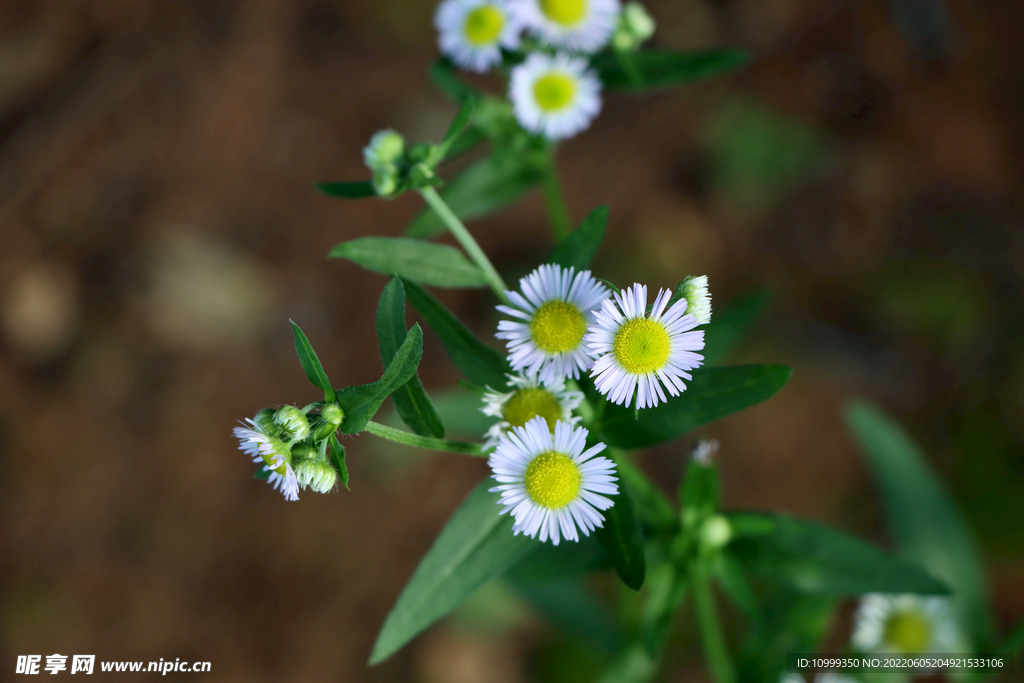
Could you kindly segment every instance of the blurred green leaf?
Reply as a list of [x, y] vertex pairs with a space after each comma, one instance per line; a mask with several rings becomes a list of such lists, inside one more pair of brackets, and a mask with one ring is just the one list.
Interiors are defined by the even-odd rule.
[[458, 103], [463, 103], [468, 99], [474, 99], [478, 97], [478, 91], [459, 77], [454, 66], [449, 60], [442, 58], [434, 62], [429, 69], [429, 74], [431, 79], [447, 97]]
[[340, 443], [336, 434], [332, 434], [330, 438], [331, 451], [330, 460], [332, 465], [338, 474], [340, 483], [347, 489], [349, 488], [349, 474], [347, 469], [346, 456], [346, 450]]
[[747, 63], [750, 59], [750, 54], [742, 50], [722, 50], [697, 53], [659, 50], [643, 50], [629, 55], [643, 84], [636, 86], [616, 54], [608, 52], [597, 55], [591, 61], [606, 89], [633, 89], [644, 90], [692, 83], [731, 71]]
[[888, 554], [868, 543], [838, 530], [813, 522], [785, 516], [746, 512], [727, 513], [736, 535], [726, 550], [742, 563], [747, 571], [774, 577], [806, 592], [838, 596], [856, 596], [868, 593], [911, 593], [945, 595], [949, 593], [949, 587], [914, 564]]
[[547, 543], [538, 543], [522, 560], [509, 570], [507, 576], [516, 583], [546, 582], [580, 577], [600, 568], [609, 567], [608, 554], [594, 534], [581, 537], [577, 543], [564, 543], [557, 546]]
[[[542, 170], [518, 157], [505, 157], [499, 161], [492, 155], [472, 163], [438, 192], [455, 214], [464, 221], [490, 214], [514, 202], [544, 178]], [[446, 229], [443, 223], [432, 210], [426, 209], [420, 213], [406, 229], [406, 234], [411, 237], [428, 238], [444, 233]]]
[[854, 400], [846, 408], [846, 420], [859, 441], [883, 496], [890, 529], [904, 557], [922, 566], [935, 576], [947, 582], [954, 591], [954, 598], [962, 623], [980, 647], [989, 647], [993, 641], [992, 623], [988, 607], [987, 588], [983, 566], [975, 537], [956, 504], [929, 466], [923, 454], [899, 424], [868, 403]]
[[743, 568], [733, 555], [726, 553], [718, 553], [714, 558], [712, 568], [714, 577], [734, 603], [751, 619], [760, 617], [760, 611], [755, 594], [744, 573]]
[[691, 509], [704, 516], [713, 514], [720, 507], [721, 490], [718, 472], [714, 464], [703, 464], [692, 458], [687, 466], [685, 476], [680, 484], [679, 499], [684, 509]]
[[749, 337], [756, 325], [764, 316], [771, 304], [771, 297], [767, 289], [760, 288], [744, 296], [719, 312], [715, 313], [705, 329], [705, 346], [703, 352], [707, 366], [716, 366], [728, 361], [740, 345]]
[[455, 247], [408, 238], [372, 237], [363, 237], [336, 245], [328, 255], [332, 258], [345, 258], [369, 270], [380, 273], [399, 276], [429, 286], [463, 288], [486, 286], [486, 279], [478, 267], [472, 263]]
[[624, 583], [635, 591], [639, 591], [643, 584], [645, 575], [644, 540], [631, 496], [625, 485], [621, 485], [616, 496], [610, 496], [614, 501], [614, 505], [602, 513], [605, 518], [604, 525], [596, 530], [595, 534], [607, 553], [612, 565]]
[[395, 354], [394, 358], [378, 381], [370, 384], [347, 387], [337, 392], [337, 402], [345, 413], [344, 419], [339, 429], [342, 433], [360, 433], [376, 413], [382, 403], [390, 394], [410, 380], [415, 375], [422, 353], [422, 331], [417, 323], [409, 331], [405, 339]]
[[[405, 319], [405, 293], [400, 279], [394, 277], [385, 287], [379, 302], [376, 323], [379, 348], [382, 360], [385, 366], [389, 365], [406, 336]], [[390, 395], [400, 417], [417, 434], [441, 438], [445, 436], [444, 425], [434, 409], [418, 377], [414, 376], [407, 383]]]
[[489, 478], [476, 487], [447, 523], [405, 587], [387, 618], [373, 647], [369, 663], [378, 664], [388, 658], [426, 628], [450, 612], [487, 580], [498, 577], [526, 553], [537, 542], [527, 536], [512, 534], [512, 515], [499, 515], [499, 494], [487, 491], [496, 484]]
[[469, 380], [482, 386], [489, 386], [497, 390], [503, 389], [507, 382], [506, 373], [511, 371], [504, 356], [478, 339], [449, 311], [429, 293], [410, 281], [403, 280], [408, 299], [424, 318], [430, 327], [438, 336], [456, 365]]
[[473, 115], [476, 103], [476, 99], [473, 95], [464, 100], [458, 112], [449, 127], [441, 144], [436, 147], [429, 163], [433, 166], [447, 158], [449, 151], [455, 143], [458, 138], [463, 134]]
[[836, 601], [833, 597], [802, 593], [787, 587], [770, 594], [764, 603], [760, 618], [753, 621], [750, 630], [741, 647], [738, 671], [740, 683], [763, 683], [767, 681], [779, 681], [786, 668], [786, 657], [791, 652], [816, 652], [830, 624]]
[[751, 365], [713, 368], [701, 367], [694, 372], [685, 392], [656, 407], [640, 411], [638, 420], [634, 419], [634, 409], [609, 403], [599, 425], [600, 431], [609, 445], [627, 448], [638, 448], [672, 440], [702, 425], [766, 400], [784, 386], [792, 370], [782, 365]]
[[583, 221], [578, 228], [562, 241], [554, 250], [548, 259], [548, 263], [560, 265], [565, 268], [573, 267], [578, 271], [587, 270], [604, 237], [609, 214], [609, 205], [603, 205], [593, 210]]
[[647, 594], [641, 618], [641, 630], [642, 640], [650, 657], [657, 658], [660, 654], [670, 633], [673, 622], [686, 596], [688, 588], [686, 578], [671, 561], [655, 561], [648, 567], [647, 580]]
[[378, 196], [372, 182], [373, 181], [352, 181], [350, 182], [330, 182], [316, 183], [316, 187], [318, 191], [325, 195], [339, 198], [350, 199], [357, 199]]
[[482, 395], [459, 388], [453, 388], [437, 392], [433, 397], [432, 403], [442, 423], [446, 425], [449, 432], [465, 436], [482, 437], [499, 418], [485, 415], [480, 410], [483, 406]]
[[295, 322], [290, 320], [292, 328], [297, 353], [302, 367], [311, 383], [324, 391], [325, 402], [334, 402], [336, 394], [324, 370], [307, 337]]
[[605, 656], [613, 653], [619, 641], [617, 625], [610, 611], [578, 577], [551, 581], [510, 581], [517, 591], [560, 632], [595, 654]]

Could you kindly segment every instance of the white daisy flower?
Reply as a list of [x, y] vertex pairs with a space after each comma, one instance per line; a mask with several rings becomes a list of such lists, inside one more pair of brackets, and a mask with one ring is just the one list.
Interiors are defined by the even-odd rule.
[[618, 24], [620, 9], [620, 0], [512, 0], [512, 9], [529, 31], [538, 36], [544, 43], [575, 52], [595, 53], [608, 43]]
[[698, 277], [688, 277], [681, 282], [677, 288], [680, 295], [687, 300], [688, 310], [696, 319], [699, 325], [710, 323], [712, 310], [707, 275]]
[[233, 429], [235, 437], [241, 442], [239, 448], [253, 459], [253, 463], [264, 463], [264, 471], [269, 471], [268, 483], [283, 494], [286, 500], [293, 501], [298, 500], [299, 484], [290, 463], [290, 453], [287, 445], [280, 440], [266, 432], [262, 427], [249, 418], [245, 419], [251, 427], [237, 427]]
[[527, 422], [524, 427], [515, 427], [500, 442], [488, 462], [499, 485], [489, 490], [501, 493], [500, 504], [505, 506], [500, 514], [511, 513], [515, 520], [512, 531], [558, 545], [561, 539], [579, 541], [578, 530], [586, 535], [603, 525], [604, 517], [599, 511], [606, 510], [614, 504], [612, 500], [600, 494], [613, 495], [618, 493], [614, 463], [606, 457], [596, 455], [605, 449], [605, 444], [599, 443], [584, 451], [588, 430], [558, 420], [553, 435], [544, 419], [538, 416]]
[[574, 425], [582, 418], [571, 414], [583, 401], [583, 393], [566, 389], [564, 380], [560, 377], [549, 383], [544, 383], [527, 377], [508, 375], [512, 391], [505, 393], [498, 392], [488, 387], [483, 398], [485, 404], [481, 411], [486, 415], [499, 418], [498, 422], [491, 426], [486, 435], [485, 449], [493, 448], [512, 427], [522, 427], [530, 420], [538, 416], [544, 418], [550, 430], [554, 432], [556, 422], [561, 421]]
[[648, 315], [647, 310], [647, 287], [636, 284], [631, 288], [603, 301], [601, 310], [595, 312], [596, 324], [591, 326], [585, 340], [597, 359], [591, 369], [596, 388], [613, 403], [630, 406], [635, 392], [638, 408], [652, 407], [667, 400], [661, 385], [674, 397], [686, 389], [683, 379], [693, 379], [688, 372], [702, 365], [703, 357], [695, 352], [704, 348], [704, 331], [690, 331], [699, 324], [693, 315], [686, 314], [687, 302], [682, 298], [666, 310], [671, 294], [669, 289], [660, 290]]
[[948, 598], [907, 594], [900, 595], [870, 594], [861, 599], [856, 615], [852, 642], [855, 647], [866, 652], [905, 654], [946, 653], [960, 651], [963, 647], [951, 603]]
[[520, 26], [509, 11], [506, 0], [446, 0], [439, 5], [435, 17], [435, 25], [439, 33], [438, 42], [441, 51], [462, 68], [482, 73], [502, 62], [501, 48], [514, 49], [518, 47]]
[[517, 121], [526, 129], [552, 140], [569, 138], [586, 129], [601, 110], [601, 84], [596, 74], [590, 69], [587, 60], [562, 54], [551, 56], [540, 53], [533, 53], [523, 62], [512, 69], [509, 86], [509, 95]]
[[578, 378], [581, 370], [585, 370], [594, 362], [584, 340], [587, 329], [595, 320], [593, 312], [608, 294], [608, 289], [592, 277], [590, 271], [577, 272], [572, 268], [565, 269], [557, 265], [545, 264], [520, 280], [521, 293], [506, 291], [510, 306], [500, 305], [496, 309], [516, 319], [499, 321], [496, 337], [507, 340], [508, 358], [513, 369], [548, 385], [554, 384], [558, 379], [567, 377]]

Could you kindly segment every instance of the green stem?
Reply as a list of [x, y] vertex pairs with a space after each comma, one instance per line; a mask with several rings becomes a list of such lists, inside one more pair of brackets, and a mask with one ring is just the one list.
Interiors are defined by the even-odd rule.
[[419, 191], [427, 203], [438, 216], [474, 262], [482, 271], [486, 280], [501, 301], [507, 303], [505, 292], [507, 288], [502, 279], [469, 231], [432, 186], [421, 187]]
[[427, 437], [397, 429], [371, 421], [366, 425], [366, 431], [379, 437], [409, 446], [482, 457], [486, 457], [480, 444]]
[[567, 237], [572, 231], [571, 217], [560, 186], [555, 159], [553, 146], [549, 146], [547, 153], [547, 163], [544, 172], [543, 186], [545, 200], [555, 240], [558, 244]]
[[631, 86], [638, 89], [643, 87], [643, 78], [638, 68], [635, 60], [633, 51], [621, 49], [616, 49], [615, 53], [620, 65], [626, 73]]
[[615, 462], [621, 482], [630, 490], [637, 505], [640, 516], [648, 525], [659, 527], [676, 524], [676, 514], [672, 505], [663, 493], [656, 486], [632, 461], [628, 453], [621, 449], [609, 447], [606, 454]]
[[711, 588], [703, 569], [695, 565], [692, 571], [693, 602], [705, 654], [710, 672], [715, 683], [735, 683], [735, 672], [727, 649], [715, 606]]

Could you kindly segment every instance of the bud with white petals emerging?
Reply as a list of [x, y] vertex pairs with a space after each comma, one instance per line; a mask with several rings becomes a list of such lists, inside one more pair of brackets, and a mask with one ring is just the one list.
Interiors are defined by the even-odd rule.
[[710, 323], [712, 310], [707, 275], [698, 277], [687, 277], [676, 287], [676, 294], [687, 301], [687, 308], [686, 313], [694, 315], [700, 325]]
[[273, 419], [274, 423], [284, 431], [284, 436], [294, 442], [301, 441], [307, 438], [310, 433], [310, 428], [308, 420], [304, 414], [297, 408], [287, 405], [278, 409], [274, 415]]
[[637, 50], [641, 44], [652, 36], [655, 30], [655, 22], [640, 2], [629, 2], [623, 8], [619, 17], [619, 24], [612, 38], [613, 48], [620, 50]]
[[332, 490], [337, 483], [338, 475], [334, 468], [328, 463], [322, 460], [310, 459], [299, 463], [295, 470], [299, 485], [304, 488], [308, 487], [320, 493], [326, 493]]

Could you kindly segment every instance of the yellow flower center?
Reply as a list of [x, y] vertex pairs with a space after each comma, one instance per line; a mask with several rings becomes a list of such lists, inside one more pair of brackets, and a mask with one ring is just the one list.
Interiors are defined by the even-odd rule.
[[564, 27], [572, 27], [581, 21], [587, 13], [587, 0], [540, 0], [540, 6], [541, 10], [546, 17], [552, 21]]
[[914, 654], [923, 653], [930, 643], [931, 637], [931, 626], [926, 616], [917, 610], [908, 610], [892, 614], [886, 622], [884, 630], [884, 640], [903, 654]]
[[505, 25], [505, 15], [497, 6], [486, 4], [480, 6], [469, 13], [466, 17], [463, 29], [466, 40], [473, 45], [479, 47], [490, 45], [496, 42], [499, 38]]
[[575, 79], [566, 74], [558, 72], [550, 72], [536, 80], [533, 88], [535, 101], [540, 109], [547, 113], [556, 112], [570, 105], [574, 99], [577, 87]]
[[668, 359], [670, 351], [670, 339], [667, 331], [661, 323], [649, 318], [635, 318], [624, 323], [616, 334], [613, 344], [613, 353], [620, 366], [627, 372], [634, 375], [642, 375], [664, 367]]
[[575, 499], [579, 493], [581, 482], [581, 474], [575, 463], [565, 454], [553, 451], [547, 451], [537, 456], [528, 466], [525, 475], [525, 489], [532, 500], [539, 505], [551, 509], [560, 509]]
[[563, 417], [563, 410], [555, 395], [550, 391], [538, 387], [536, 388], [525, 388], [518, 391], [505, 403], [503, 410], [503, 417], [513, 427], [522, 427], [530, 420], [538, 416], [543, 417], [547, 423], [550, 430], [554, 432], [556, 422]]
[[541, 350], [548, 353], [562, 353], [576, 349], [580, 344], [586, 331], [587, 323], [581, 311], [574, 305], [561, 300], [552, 300], [545, 303], [536, 311], [530, 324], [530, 330], [533, 342]]

